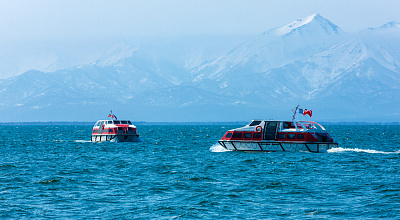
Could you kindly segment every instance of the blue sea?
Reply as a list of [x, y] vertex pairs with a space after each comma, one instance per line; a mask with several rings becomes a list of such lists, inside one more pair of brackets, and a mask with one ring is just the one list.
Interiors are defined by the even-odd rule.
[[400, 219], [400, 125], [337, 125], [325, 126], [340, 147], [326, 153], [286, 152], [258, 153], [228, 152], [216, 143], [227, 130], [243, 125], [143, 125], [137, 126], [143, 142], [135, 143], [90, 143], [91, 125], [0, 125], [0, 219], [172, 219], [177, 218], [196, 219]]

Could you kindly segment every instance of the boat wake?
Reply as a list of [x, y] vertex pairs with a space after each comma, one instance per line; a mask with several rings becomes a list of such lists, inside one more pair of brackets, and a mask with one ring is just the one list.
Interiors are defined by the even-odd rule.
[[75, 142], [80, 143], [88, 143], [92, 141], [82, 140], [75, 140]]
[[364, 149], [352, 148], [343, 148], [339, 147], [337, 148], [333, 148], [328, 150], [328, 153], [332, 153], [349, 152], [359, 152], [375, 154], [400, 154], [400, 150], [392, 152], [379, 151], [375, 150]]
[[225, 152], [230, 151], [226, 149], [219, 144], [217, 144], [219, 143], [215, 144], [210, 147], [210, 151], [213, 152]]

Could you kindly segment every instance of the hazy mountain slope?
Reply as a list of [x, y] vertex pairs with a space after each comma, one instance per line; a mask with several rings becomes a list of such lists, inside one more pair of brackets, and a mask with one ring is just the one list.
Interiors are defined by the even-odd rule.
[[379, 28], [369, 29], [353, 35], [344, 33], [340, 28], [318, 14], [315, 14], [242, 41], [238, 37], [185, 38], [142, 45], [118, 44], [97, 60], [88, 64], [51, 72], [29, 71], [17, 77], [0, 80], [0, 115], [7, 115], [6, 121], [69, 120], [92, 121], [104, 116], [112, 108], [117, 115], [132, 116], [133, 120], [162, 121], [234, 121], [249, 120], [253, 118], [289, 118], [291, 113], [290, 109], [299, 104], [304, 107], [314, 109], [314, 120], [341, 121], [396, 121], [400, 120], [400, 33], [400, 25], [394, 21]]

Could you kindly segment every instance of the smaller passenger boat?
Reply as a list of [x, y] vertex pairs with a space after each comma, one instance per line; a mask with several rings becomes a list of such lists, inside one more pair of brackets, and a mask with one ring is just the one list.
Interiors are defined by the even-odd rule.
[[91, 142], [103, 142], [107, 141], [116, 142], [140, 142], [139, 135], [137, 132], [136, 126], [133, 125], [130, 120], [117, 120], [117, 117], [111, 112], [108, 117], [112, 117], [112, 120], [101, 120], [97, 121], [93, 128], [91, 138]]
[[296, 118], [296, 113], [298, 112], [312, 116], [312, 111], [300, 109], [297, 106], [291, 121], [279, 120], [253, 120], [247, 125], [243, 127], [230, 130], [226, 132], [219, 142], [221, 146], [228, 150], [237, 151], [264, 152], [283, 151], [302, 151], [319, 153], [317, 152], [327, 152], [329, 149], [338, 147], [338, 144], [334, 142], [332, 137], [328, 133], [324, 127], [316, 122], [310, 121], [298, 121]]

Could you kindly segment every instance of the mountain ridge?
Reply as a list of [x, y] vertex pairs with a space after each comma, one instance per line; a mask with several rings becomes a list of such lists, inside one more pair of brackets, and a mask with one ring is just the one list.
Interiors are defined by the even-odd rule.
[[[400, 45], [400, 29], [395, 22], [385, 24], [379, 28], [366, 30], [354, 35], [347, 34], [334, 24], [317, 13], [286, 25], [266, 31], [256, 36], [239, 41], [222, 39], [221, 44], [200, 39], [196, 42], [183, 40], [155, 45], [117, 45], [104, 56], [91, 63], [52, 72], [30, 71], [15, 77], [0, 80], [0, 114], [8, 116], [2, 121], [75, 120], [96, 120], [104, 115], [110, 109], [125, 115], [133, 115], [148, 121], [245, 121], [254, 118], [289, 118], [291, 113], [290, 109], [298, 104], [319, 111], [313, 118], [328, 121], [354, 121], [360, 119], [374, 121], [400, 121], [400, 101], [395, 94], [400, 94], [400, 55], [397, 49]], [[277, 31], [283, 35], [270, 36]], [[390, 36], [384, 35], [388, 31], [392, 32]], [[336, 109], [341, 109], [342, 114], [338, 114]]]

